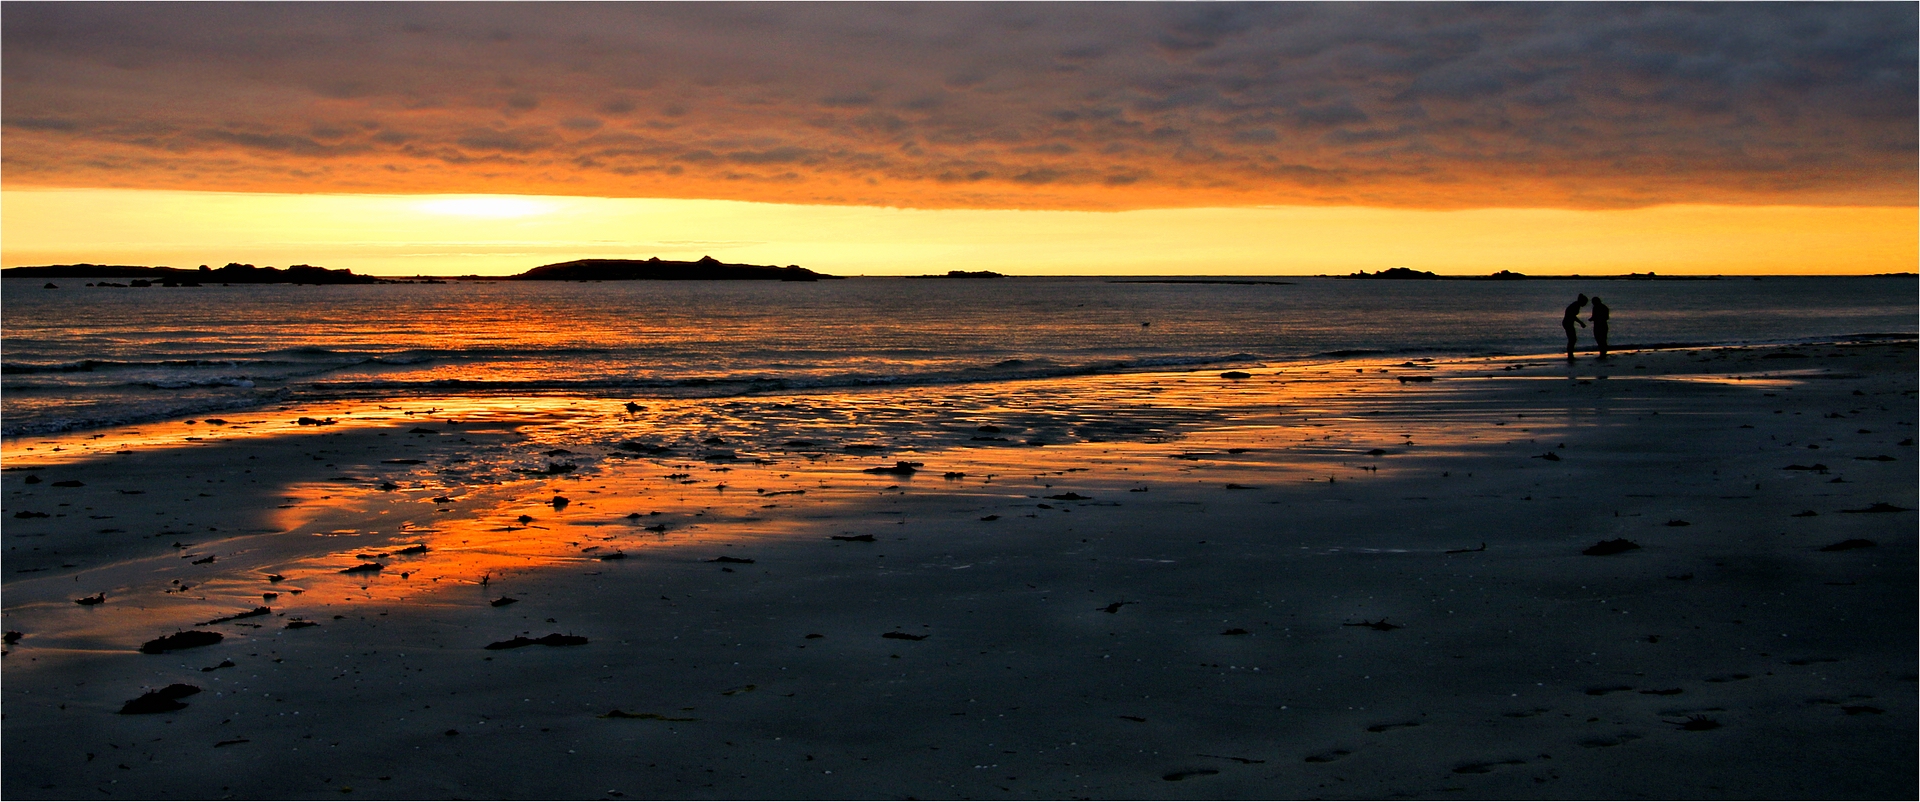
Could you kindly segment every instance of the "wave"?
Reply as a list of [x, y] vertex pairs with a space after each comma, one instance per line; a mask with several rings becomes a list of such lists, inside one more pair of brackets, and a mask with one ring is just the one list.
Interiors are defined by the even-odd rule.
[[35, 417], [24, 420], [10, 419], [0, 426], [0, 436], [44, 435], [111, 427], [132, 425], [202, 415], [207, 413], [236, 411], [256, 408], [288, 400], [292, 394], [290, 390], [282, 388], [274, 392], [181, 401], [176, 399], [156, 400], [141, 404], [120, 405], [111, 412], [86, 415]]
[[1246, 352], [1222, 355], [1181, 355], [1069, 364], [1042, 358], [1004, 360], [991, 364], [918, 372], [884, 373], [855, 372], [808, 375], [773, 375], [761, 373], [675, 377], [610, 377], [567, 379], [497, 380], [477, 379], [433, 379], [429, 380], [385, 379], [309, 383], [300, 389], [316, 395], [389, 393], [409, 395], [448, 392], [499, 394], [522, 392], [588, 392], [603, 391], [650, 392], [673, 397], [717, 397], [781, 392], [901, 386], [921, 386], [1054, 378], [1133, 372], [1163, 368], [1257, 362], [1262, 358]]

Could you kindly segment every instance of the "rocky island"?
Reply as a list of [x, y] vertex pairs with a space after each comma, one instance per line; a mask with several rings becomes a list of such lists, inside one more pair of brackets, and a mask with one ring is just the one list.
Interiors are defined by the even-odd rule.
[[194, 270], [159, 266], [102, 265], [82, 263], [63, 265], [25, 266], [0, 270], [0, 277], [35, 279], [71, 278], [128, 279], [129, 285], [102, 282], [104, 286], [195, 286], [207, 284], [361, 284], [385, 283], [382, 279], [357, 274], [345, 269], [331, 269], [308, 265], [294, 265], [284, 269], [232, 262], [218, 269], [203, 265]]
[[785, 267], [723, 263], [708, 255], [696, 261], [667, 261], [656, 257], [645, 260], [611, 259], [584, 259], [541, 266], [508, 278], [517, 280], [595, 281], [652, 280], [755, 280], [814, 281], [839, 277], [818, 273], [792, 264]]

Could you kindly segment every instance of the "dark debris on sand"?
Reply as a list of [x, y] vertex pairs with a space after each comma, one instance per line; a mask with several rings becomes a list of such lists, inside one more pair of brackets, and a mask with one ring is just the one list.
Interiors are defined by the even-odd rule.
[[183, 683], [175, 683], [159, 690], [148, 692], [137, 698], [126, 702], [118, 713], [124, 715], [152, 714], [172, 712], [183, 709], [188, 706], [178, 700], [201, 692], [201, 688]]
[[1871, 540], [1855, 538], [1830, 544], [1817, 549], [1823, 552], [1833, 552], [1876, 547], [1877, 543]]
[[1600, 542], [1582, 551], [1583, 555], [1594, 556], [1605, 556], [1623, 553], [1642, 548], [1638, 543], [1625, 539], [1614, 539]]
[[141, 646], [139, 651], [148, 654], [160, 654], [170, 651], [217, 644], [225, 638], [219, 633], [196, 630], [179, 632], [148, 641]]
[[1400, 625], [1396, 625], [1389, 623], [1385, 618], [1375, 621], [1363, 621], [1356, 623], [1346, 623], [1342, 626], [1355, 627], [1365, 627], [1379, 631], [1390, 631], [1395, 629], [1404, 628]]
[[584, 645], [590, 641], [585, 636], [565, 635], [558, 633], [553, 633], [537, 639], [517, 636], [509, 640], [491, 643], [483, 648], [490, 650], [502, 650], [519, 648], [532, 645], [555, 646], [563, 646]]

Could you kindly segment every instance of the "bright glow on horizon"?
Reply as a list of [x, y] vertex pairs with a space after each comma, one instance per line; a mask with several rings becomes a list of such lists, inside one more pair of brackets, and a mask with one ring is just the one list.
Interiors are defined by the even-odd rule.
[[499, 219], [529, 217], [549, 213], [553, 208], [551, 204], [527, 197], [506, 195], [458, 195], [439, 197], [417, 202], [416, 208], [425, 212], [442, 215], [491, 219]]
[[1310, 206], [1165, 209], [1112, 212], [986, 210], [787, 205], [734, 201], [490, 195], [455, 196], [225, 193], [154, 190], [9, 188], [0, 193], [5, 238], [0, 266], [73, 263], [193, 265], [234, 261], [277, 266], [305, 263], [375, 275], [503, 275], [574, 258], [715, 258], [730, 262], [803, 266], [834, 275], [908, 275], [984, 269], [1017, 275], [1314, 275], [1405, 267], [1445, 274], [1484, 275], [1505, 269], [1533, 275], [1600, 274], [1859, 274], [1913, 271], [1920, 254], [1920, 220], [1912, 207], [1661, 206], [1627, 210], [1481, 209], [1452, 211]]

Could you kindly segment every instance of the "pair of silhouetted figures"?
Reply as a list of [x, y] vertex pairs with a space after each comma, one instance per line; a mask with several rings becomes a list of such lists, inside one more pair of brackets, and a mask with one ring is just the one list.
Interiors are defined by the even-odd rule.
[[1608, 323], [1610, 311], [1598, 295], [1590, 299], [1585, 294], [1579, 294], [1575, 302], [1566, 307], [1562, 322], [1567, 338], [1567, 355], [1570, 362], [1574, 359], [1577, 342], [1576, 327], [1585, 327], [1589, 323], [1580, 319], [1579, 313], [1582, 308], [1591, 304], [1590, 320], [1597, 345], [1598, 359], [1607, 358], [1608, 342]]

